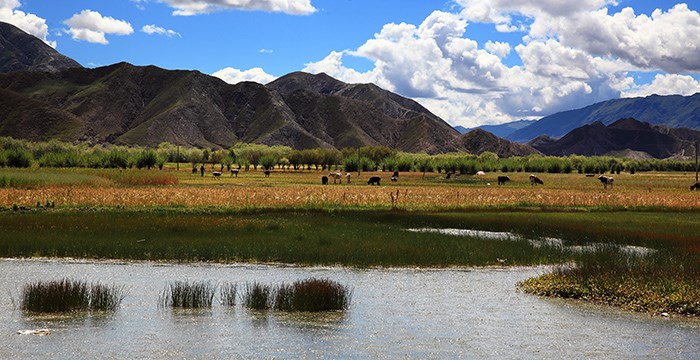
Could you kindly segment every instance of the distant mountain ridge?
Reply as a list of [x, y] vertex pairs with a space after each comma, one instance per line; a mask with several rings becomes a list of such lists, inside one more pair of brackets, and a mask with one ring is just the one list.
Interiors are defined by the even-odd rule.
[[514, 121], [496, 125], [483, 125], [473, 128], [466, 128], [462, 126], [455, 126], [455, 129], [462, 134], [464, 134], [475, 129], [481, 129], [489, 132], [501, 138], [505, 138], [517, 130], [528, 126], [537, 121], [538, 120], [517, 120]]
[[695, 142], [700, 140], [700, 131], [682, 128], [671, 128], [659, 125], [654, 125], [630, 118], [619, 120], [607, 126], [600, 122], [585, 125], [573, 130], [558, 140], [544, 135], [532, 140], [528, 144], [547, 155], [557, 156], [578, 155], [590, 156], [603, 155], [613, 155], [620, 156], [631, 155], [637, 158], [651, 157], [660, 159], [674, 157], [687, 157], [694, 153]]
[[666, 96], [652, 95], [647, 97], [637, 98], [628, 98], [616, 99], [594, 104], [580, 109], [561, 112], [545, 117], [526, 127], [516, 131], [506, 137], [509, 141], [526, 142], [544, 134], [557, 138], [581, 126], [591, 124], [597, 121], [604, 125], [608, 125], [620, 119], [632, 118], [655, 125], [663, 125], [674, 128], [684, 128], [700, 130], [700, 93], [689, 96], [674, 95]]
[[27, 34], [20, 29], [8, 23], [0, 22], [0, 73], [19, 71], [39, 71], [54, 72], [66, 69], [82, 67], [79, 63], [61, 54], [36, 37]]

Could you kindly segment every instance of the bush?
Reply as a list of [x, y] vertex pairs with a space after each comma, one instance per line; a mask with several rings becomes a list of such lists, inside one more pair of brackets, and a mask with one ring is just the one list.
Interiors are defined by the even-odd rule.
[[25, 168], [30, 167], [33, 159], [31, 153], [26, 150], [18, 148], [19, 149], [15, 149], [9, 150], [6, 154], [6, 162], [7, 166], [12, 167]]
[[115, 311], [120, 305], [125, 296], [124, 287], [114, 286], [110, 287], [99, 284], [87, 284], [86, 282], [67, 279], [45, 282], [39, 281], [24, 285], [20, 306], [23, 311], [54, 313], [81, 311]]

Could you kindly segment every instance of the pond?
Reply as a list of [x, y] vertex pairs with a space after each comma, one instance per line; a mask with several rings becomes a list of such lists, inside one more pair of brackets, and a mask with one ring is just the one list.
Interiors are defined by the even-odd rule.
[[[697, 359], [700, 352], [700, 322], [626, 313], [611, 308], [532, 296], [516, 290], [516, 282], [548, 271], [546, 267], [430, 269], [355, 269], [339, 267], [298, 267], [232, 264], [183, 264], [0, 259], [0, 358], [51, 358], [149, 359], [172, 358], [204, 359], [219, 358], [361, 358], [384, 359], [407, 358], [640, 358]], [[217, 304], [206, 310], [175, 310], [158, 308], [159, 296], [169, 281], [181, 280], [244, 284], [254, 281], [270, 284], [288, 283], [309, 277], [328, 278], [353, 288], [351, 308], [344, 312], [305, 314], [253, 312], [238, 306], [230, 308]], [[126, 286], [128, 294], [118, 311], [110, 315], [41, 316], [24, 314], [12, 304], [28, 281], [59, 279], [63, 277]], [[18, 335], [17, 330], [50, 329], [48, 336]]]

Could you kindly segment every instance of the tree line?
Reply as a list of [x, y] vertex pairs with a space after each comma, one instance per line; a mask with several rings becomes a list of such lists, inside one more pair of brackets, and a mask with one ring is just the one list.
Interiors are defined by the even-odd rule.
[[651, 171], [695, 171], [695, 162], [687, 160], [662, 159], [628, 159], [603, 156], [588, 157], [575, 155], [560, 157], [535, 155], [500, 158], [495, 153], [485, 152], [479, 155], [464, 153], [453, 153], [434, 155], [401, 152], [384, 146], [368, 146], [342, 149], [322, 148], [298, 150], [286, 146], [239, 143], [227, 149], [205, 149], [190, 147], [181, 147], [168, 143], [162, 143], [155, 147], [137, 147], [131, 146], [74, 144], [53, 140], [45, 142], [34, 142], [6, 137], [0, 137], [0, 167], [15, 167], [24, 168], [34, 166], [68, 168], [73, 167], [96, 168], [162, 168], [167, 163], [191, 164], [192, 168], [206, 165], [223, 169], [239, 168], [245, 170], [261, 168], [265, 170], [279, 169], [290, 170], [343, 170], [349, 172], [363, 171], [440, 172], [470, 175], [479, 171], [492, 172], [569, 173], [591, 173]]

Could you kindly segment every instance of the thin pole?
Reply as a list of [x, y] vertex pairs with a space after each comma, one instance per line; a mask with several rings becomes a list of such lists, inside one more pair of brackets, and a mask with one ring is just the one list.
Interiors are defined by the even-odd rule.
[[179, 151], [179, 146], [177, 146], [176, 164], [176, 170], [179, 171], [179, 162], [180, 158]]
[[358, 177], [360, 176], [361, 166], [360, 148], [361, 147], [358, 147]]

